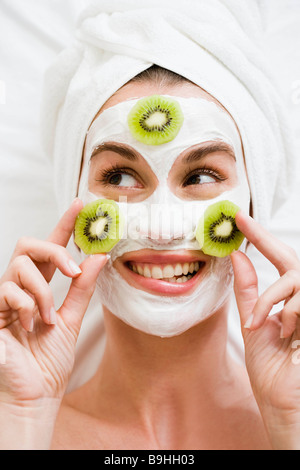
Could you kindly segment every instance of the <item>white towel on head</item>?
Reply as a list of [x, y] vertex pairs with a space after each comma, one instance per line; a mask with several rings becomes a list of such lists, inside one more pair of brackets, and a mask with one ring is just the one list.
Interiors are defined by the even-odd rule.
[[235, 0], [152, 0], [151, 4], [134, 0], [99, 0], [93, 2], [81, 16], [78, 24], [77, 37], [72, 47], [62, 53], [47, 73], [45, 86], [42, 128], [47, 151], [54, 160], [57, 194], [61, 209], [65, 210], [76, 195], [83, 147], [86, 133], [92, 120], [106, 100], [120, 87], [134, 76], [154, 63], [178, 73], [191, 80], [218, 99], [234, 118], [241, 133], [252, 195], [254, 216], [266, 226], [269, 219], [288, 197], [294, 180], [294, 153], [291, 135], [284, 110], [265, 65], [265, 59], [261, 51], [261, 23], [256, 0], [243, 1]]

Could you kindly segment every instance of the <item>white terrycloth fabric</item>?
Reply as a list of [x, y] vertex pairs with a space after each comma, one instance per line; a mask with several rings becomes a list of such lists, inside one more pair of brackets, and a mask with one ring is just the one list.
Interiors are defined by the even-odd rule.
[[81, 15], [78, 25], [77, 38], [73, 46], [61, 54], [48, 73], [46, 81], [43, 127], [44, 139], [49, 156], [54, 160], [57, 195], [62, 210], [66, 209], [76, 194], [83, 146], [87, 130], [95, 115], [107, 99], [121, 86], [138, 73], [154, 63], [185, 76], [216, 97], [232, 115], [238, 126], [242, 137], [251, 189], [254, 215], [265, 227], [289, 194], [295, 177], [292, 141], [284, 110], [265, 64], [266, 60], [261, 52], [262, 46], [262, 26], [257, 1], [221, 0], [152, 0], [150, 7], [148, 2], [131, 0], [97, 0]]

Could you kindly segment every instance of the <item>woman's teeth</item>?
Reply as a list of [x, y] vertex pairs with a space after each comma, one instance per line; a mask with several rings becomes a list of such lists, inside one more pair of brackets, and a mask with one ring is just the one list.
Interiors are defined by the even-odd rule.
[[144, 277], [162, 280], [166, 282], [174, 282], [179, 283], [186, 282], [192, 278], [199, 270], [202, 267], [203, 263], [199, 262], [186, 263], [182, 264], [178, 263], [175, 265], [171, 265], [169, 264], [164, 266], [158, 265], [143, 264], [131, 262], [127, 264], [131, 270], [136, 273]]

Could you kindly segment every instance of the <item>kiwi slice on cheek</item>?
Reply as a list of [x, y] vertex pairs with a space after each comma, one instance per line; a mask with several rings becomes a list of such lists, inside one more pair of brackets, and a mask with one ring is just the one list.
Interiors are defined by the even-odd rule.
[[177, 135], [182, 125], [184, 119], [182, 111], [178, 102], [171, 98], [159, 95], [154, 95], [142, 99], [137, 102], [128, 115], [128, 125], [131, 132], [135, 139], [147, 145], [158, 145], [166, 143], [174, 139]]
[[199, 222], [196, 231], [196, 238], [203, 252], [208, 255], [218, 257], [224, 257], [229, 255], [240, 247], [244, 239], [244, 236], [237, 227], [235, 220], [235, 216], [240, 209], [238, 206], [229, 201], [221, 201], [208, 207]]
[[86, 254], [107, 253], [120, 241], [122, 234], [123, 221], [117, 203], [112, 200], [100, 199], [86, 205], [79, 214], [76, 219], [75, 226], [75, 236], [74, 240], [77, 246]]

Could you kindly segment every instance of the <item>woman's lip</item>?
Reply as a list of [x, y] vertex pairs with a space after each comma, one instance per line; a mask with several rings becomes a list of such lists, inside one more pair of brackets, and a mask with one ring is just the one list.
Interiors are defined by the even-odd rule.
[[[169, 252], [154, 252], [154, 250], [140, 250], [140, 252], [134, 252], [128, 253], [120, 258], [114, 263], [116, 268], [125, 280], [134, 287], [153, 294], [168, 296], [178, 296], [187, 294], [192, 291], [200, 281], [206, 271], [207, 257], [201, 253], [197, 252], [190, 252], [192, 253], [182, 252], [176, 253], [168, 251]], [[198, 260], [201, 269], [189, 280], [182, 283], [172, 282], [168, 282], [161, 279], [156, 279], [145, 277], [136, 273], [130, 269], [130, 262], [139, 262], [145, 264], [165, 264], [188, 263], [197, 262]]]
[[127, 253], [120, 258], [123, 263], [132, 262], [147, 264], [165, 264], [188, 263], [197, 262], [195, 261], [203, 262], [207, 262], [210, 258], [199, 251], [192, 251], [188, 252], [184, 250], [176, 251], [178, 252], [161, 250], [161, 251], [146, 249], [137, 251]]

